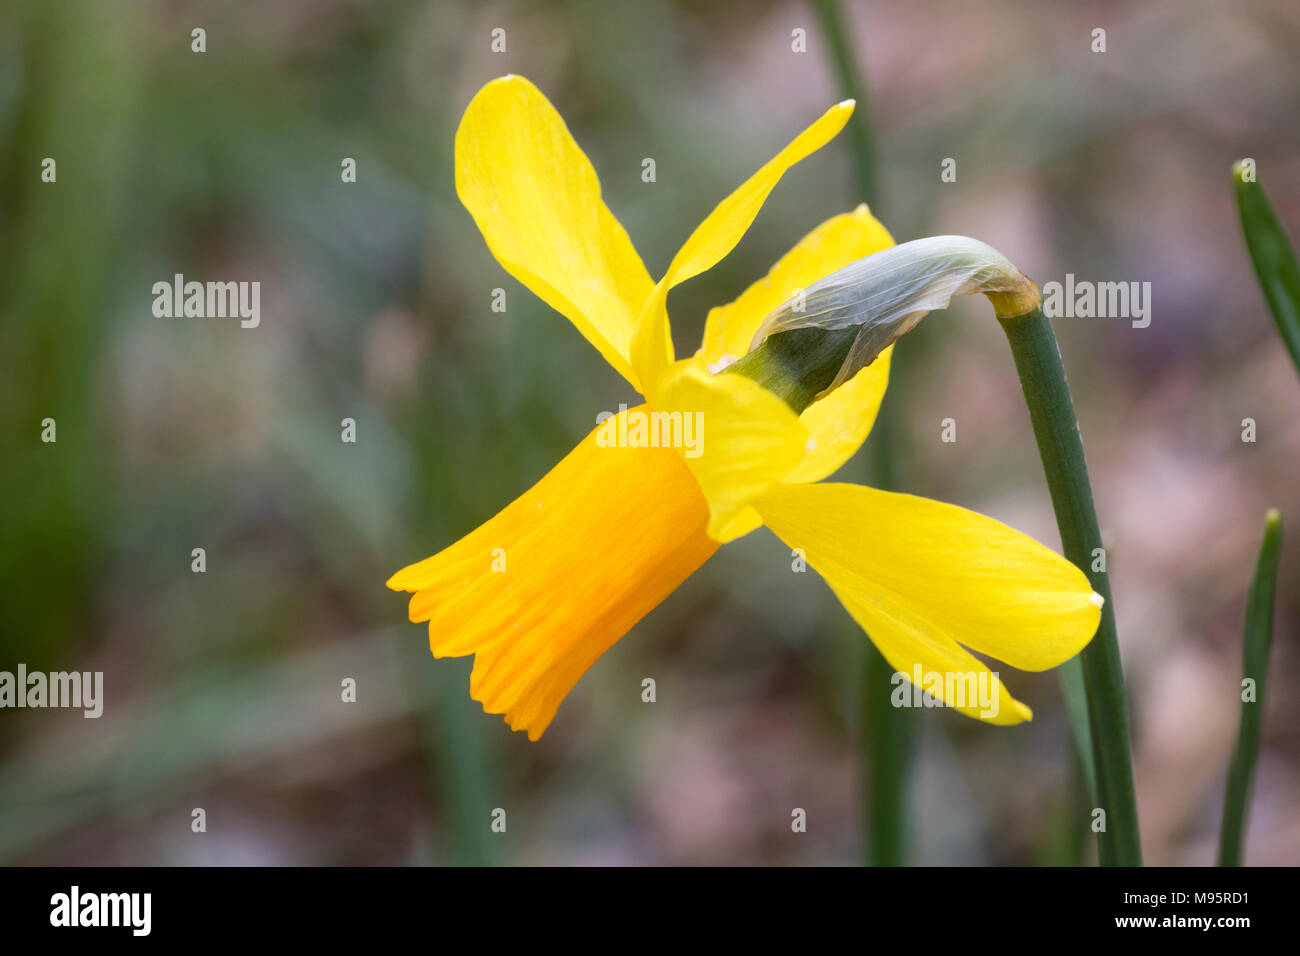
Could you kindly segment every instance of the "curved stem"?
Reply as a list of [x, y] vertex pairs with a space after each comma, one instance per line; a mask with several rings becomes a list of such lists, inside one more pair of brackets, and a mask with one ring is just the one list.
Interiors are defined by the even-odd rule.
[[1066, 558], [1086, 573], [1094, 589], [1105, 598], [1098, 632], [1080, 655], [1087, 700], [1099, 804], [1105, 812], [1105, 829], [1099, 833], [1099, 855], [1102, 865], [1142, 865], [1129, 742], [1128, 716], [1113, 606], [1106, 571], [1091, 571], [1102, 545], [1081, 438], [1055, 334], [1040, 307], [1026, 314], [1000, 320], [1009, 342], [1038, 445]]

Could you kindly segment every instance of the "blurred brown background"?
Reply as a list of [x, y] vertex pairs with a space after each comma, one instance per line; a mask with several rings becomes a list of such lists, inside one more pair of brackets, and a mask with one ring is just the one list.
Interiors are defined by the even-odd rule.
[[[536, 745], [468, 698], [469, 659], [435, 662], [386, 577], [484, 521], [538, 478], [631, 391], [568, 324], [503, 273], [453, 193], [452, 138], [462, 110], [482, 83], [505, 72], [528, 75], [557, 106], [600, 174], [605, 196], [655, 276], [710, 208], [842, 94], [814, 12], [805, 3], [58, 2], [8, 0], [0, 12], [0, 669], [105, 671], [105, 716], [92, 722], [76, 711], [0, 711], [0, 861], [35, 863], [857, 863], [862, 857], [857, 701], [863, 636], [815, 576], [790, 575], [787, 551], [765, 530], [729, 547], [595, 665]], [[1236, 731], [1243, 605], [1266, 507], [1279, 506], [1287, 523], [1263, 742], [1245, 861], [1300, 863], [1300, 657], [1296, 651], [1300, 569], [1300, 384], [1271, 323], [1242, 244], [1230, 184], [1231, 161], [1249, 155], [1292, 236], [1300, 238], [1300, 6], [1287, 2], [878, 2], [845, 5], [878, 151], [879, 215], [900, 240], [952, 231], [991, 242], [1037, 280], [1151, 281], [1154, 320], [1143, 330], [1116, 319], [1058, 319], [1105, 531], [1131, 703], [1146, 862], [1213, 863], [1226, 765]], [[978, 509], [1059, 546], [1010, 354], [984, 303], [963, 300], [899, 343], [888, 400], [896, 488]], [[938, 709], [915, 712], [909, 860], [920, 863], [1068, 863], [1079, 850], [1069, 738], [1055, 674], [1003, 673], [1012, 691], [1036, 710], [1033, 724], [1001, 730]], [[787, 175], [736, 252], [670, 299], [679, 355], [696, 348], [707, 308], [732, 298], [814, 225], [859, 203], [846, 135]], [[153, 317], [151, 286], [180, 272], [194, 279], [260, 280], [262, 323]], [[790, 833], [790, 808], [808, 809], [808, 833]], [[58, 444], [38, 441], [42, 418], [58, 419]], [[358, 421], [358, 444], [339, 442], [341, 418]], [[58, 183], [40, 183], [43, 157], [57, 158]], [[357, 159], [358, 182], [340, 183], [341, 158]], [[342, 678], [357, 679], [358, 702], [340, 703]], [[958, 419], [958, 442], [939, 441], [943, 418]], [[644, 676], [657, 679], [658, 703], [640, 702]], [[507, 30], [507, 53], [489, 52], [492, 28]], [[495, 807], [507, 809], [508, 833], [489, 833]], [[207, 53], [190, 52], [192, 28], [207, 29]], [[190, 572], [193, 547], [207, 549], [207, 573]], [[207, 810], [207, 833], [190, 832], [192, 808]], [[641, 182], [641, 158], [656, 159], [657, 183]], [[1257, 420], [1258, 442], [1240, 441], [1244, 417]], [[1090, 52], [1093, 28], [1107, 30], [1106, 53]], [[496, 286], [507, 289], [508, 312], [489, 309]], [[957, 182], [939, 182], [946, 157], [957, 159]], [[791, 52], [793, 29], [807, 30], [807, 53]], [[864, 479], [861, 455], [840, 475]]]

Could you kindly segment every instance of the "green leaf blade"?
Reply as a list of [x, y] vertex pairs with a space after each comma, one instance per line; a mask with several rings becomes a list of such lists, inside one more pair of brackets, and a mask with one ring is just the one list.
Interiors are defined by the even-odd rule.
[[1237, 745], [1229, 769], [1221, 830], [1219, 866], [1236, 866], [1240, 864], [1242, 842], [1253, 774], [1258, 754], [1269, 651], [1272, 639], [1272, 627], [1282, 535], [1281, 517], [1275, 509], [1267, 515], [1264, 534], [1254, 571], [1247, 604], [1243, 648], [1244, 677], [1255, 681], [1254, 700], [1243, 700]]
[[1242, 162], [1234, 166], [1234, 180], [1237, 205], [1248, 250], [1262, 291], [1284, 342], [1299, 373], [1300, 371], [1300, 270], [1291, 244], [1262, 188]]

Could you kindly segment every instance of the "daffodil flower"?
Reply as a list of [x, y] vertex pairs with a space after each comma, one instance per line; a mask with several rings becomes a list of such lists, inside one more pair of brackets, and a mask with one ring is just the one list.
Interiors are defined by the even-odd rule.
[[[427, 623], [435, 657], [476, 655], [469, 689], [473, 698], [536, 741], [550, 724], [561, 701], [599, 657], [708, 559], [720, 545], [765, 525], [818, 571], [894, 668], [964, 713], [998, 724], [1015, 724], [1032, 716], [969, 649], [1032, 672], [1055, 667], [1078, 653], [1098, 628], [1099, 604], [1083, 573], [1056, 553], [993, 519], [945, 503], [848, 484], [819, 483], [848, 459], [870, 432], [887, 383], [891, 348], [799, 413], [749, 377], [715, 373], [745, 354], [763, 323], [792, 293], [894, 242], [865, 206], [820, 224], [735, 301], [709, 311], [702, 346], [693, 357], [675, 361], [666, 305], [668, 290], [712, 267], [735, 247], [786, 170], [834, 138], [852, 114], [852, 101], [836, 104], [717, 206], [689, 237], [658, 282], [653, 281], [623, 228], [602, 200], [596, 172], [549, 101], [522, 77], [509, 76], [488, 83], [468, 105], [455, 138], [456, 188], [495, 257], [508, 272], [569, 320], [647, 402], [597, 427], [533, 487], [463, 539], [392, 576], [387, 587], [412, 593], [409, 617]], [[694, 456], [677, 447], [633, 447], [607, 439], [627, 424], [617, 420], [649, 412], [698, 416], [705, 426]], [[999, 706], [953, 697], [953, 674], [986, 682]]]

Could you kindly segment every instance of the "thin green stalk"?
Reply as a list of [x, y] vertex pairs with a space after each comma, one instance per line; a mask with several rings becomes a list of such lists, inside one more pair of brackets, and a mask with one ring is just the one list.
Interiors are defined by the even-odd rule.
[[1257, 559], [1247, 604], [1243, 648], [1244, 679], [1254, 681], [1254, 695], [1246, 695], [1244, 680], [1238, 741], [1229, 769], [1221, 830], [1219, 866], [1238, 866], [1241, 860], [1241, 847], [1248, 807], [1253, 774], [1258, 754], [1269, 649], [1271, 644], [1274, 607], [1282, 534], [1281, 515], [1274, 509], [1267, 514], [1264, 536]]
[[854, 114], [849, 124], [855, 175], [862, 199], [875, 210], [876, 198], [876, 169], [874, 144], [870, 123], [864, 84], [845, 29], [843, 16], [838, 0], [813, 0], [812, 4], [830, 48], [831, 58], [839, 85], [846, 97], [856, 100]]
[[[865, 805], [863, 823], [868, 864], [874, 866], [901, 866], [906, 862], [910, 835], [907, 802], [914, 742], [919, 724], [915, 714], [892, 704], [894, 667], [889, 664], [869, 637], [865, 642], [859, 711], [862, 723], [859, 732], [863, 748], [862, 785]], [[873, 487], [888, 489], [895, 485], [894, 454], [898, 446], [886, 396], [866, 445], [868, 480]]]
[[[863, 823], [868, 864], [879, 866], [899, 866], [905, 861], [907, 840], [906, 793], [916, 720], [903, 709], [891, 706], [893, 669], [869, 639], [865, 642], [861, 674], [858, 731], [862, 749]], [[860, 197], [879, 214], [877, 205], [875, 153], [865, 87], [845, 29], [839, 0], [814, 0], [813, 5], [830, 48], [832, 63], [843, 95], [857, 102], [849, 128], [854, 173]], [[889, 410], [882, 406], [866, 448], [868, 483], [885, 490], [893, 486], [894, 441]]]
[[1088, 701], [1081, 655], [1077, 655], [1059, 667], [1059, 678], [1064, 697], [1069, 725], [1075, 741], [1079, 765], [1078, 769], [1094, 807], [1098, 801], [1097, 781], [1088, 711]]
[[1081, 438], [1057, 342], [1051, 326], [1039, 307], [1028, 313], [1000, 320], [1009, 342], [1042, 460], [1066, 558], [1085, 572], [1094, 588], [1105, 600], [1097, 633], [1080, 656], [1087, 699], [1099, 805], [1105, 812], [1105, 829], [1099, 833], [1099, 855], [1102, 865], [1141, 865], [1141, 855], [1129, 743], [1128, 716], [1113, 607], [1106, 572], [1092, 572], [1095, 552], [1102, 547]]
[[1246, 167], [1239, 162], [1234, 168], [1235, 193], [1246, 242], [1261, 288], [1282, 338], [1298, 371], [1300, 371], [1300, 272], [1293, 249], [1262, 188], [1253, 179], [1246, 181]]
[[862, 671], [861, 734], [865, 764], [862, 784], [865, 800], [863, 821], [866, 835], [867, 862], [873, 866], [902, 866], [906, 860], [909, 832], [908, 828], [907, 797], [913, 741], [918, 722], [903, 708], [894, 707], [891, 703], [894, 669], [869, 639], [864, 644], [865, 658]]

